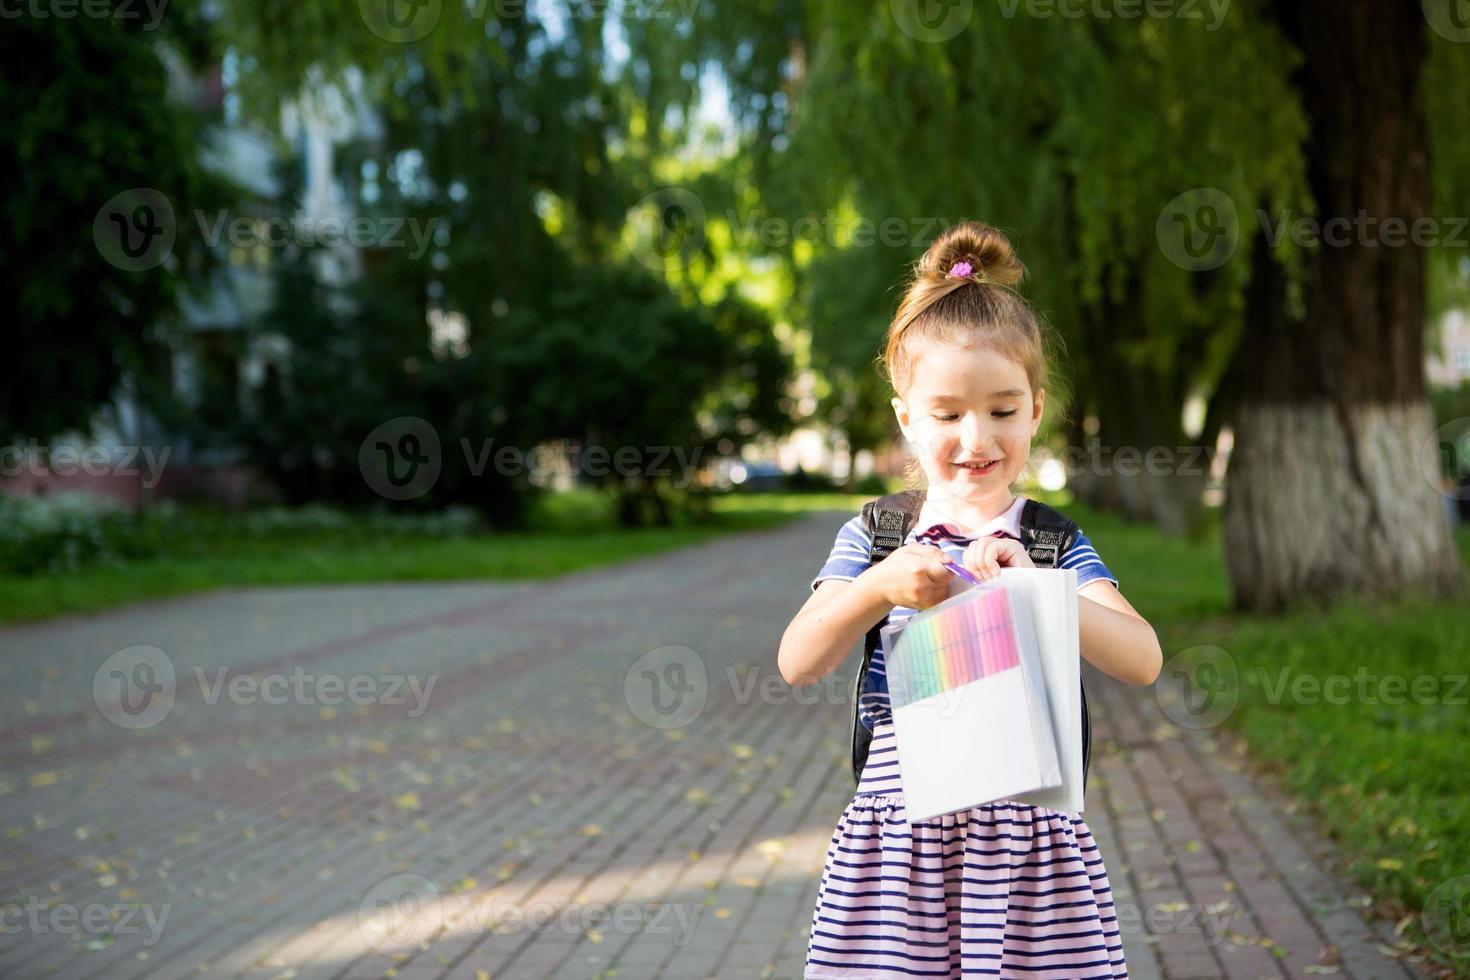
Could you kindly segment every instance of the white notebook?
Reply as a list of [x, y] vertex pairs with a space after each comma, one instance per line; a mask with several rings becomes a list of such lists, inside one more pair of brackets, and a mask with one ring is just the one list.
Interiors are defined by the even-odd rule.
[[900, 631], [886, 631], [886, 668], [903, 793], [910, 820], [922, 820], [999, 800], [1013, 800], [1081, 815], [1083, 804], [1076, 571], [1055, 569], [1003, 569], [998, 579], [978, 587], [957, 580], [951, 598], [910, 618]]
[[1016, 583], [1032, 592], [1035, 625], [1062, 777], [1058, 786], [1016, 796], [1017, 801], [1081, 816], [1084, 808], [1084, 792], [1081, 709], [1081, 672], [1076, 569], [1004, 568], [999, 581]]

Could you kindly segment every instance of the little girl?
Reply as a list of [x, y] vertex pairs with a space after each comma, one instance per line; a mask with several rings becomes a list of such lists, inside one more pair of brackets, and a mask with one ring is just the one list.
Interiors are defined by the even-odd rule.
[[[925, 253], [889, 330], [885, 359], [897, 421], [922, 471], [926, 493], [917, 521], [903, 546], [878, 563], [869, 563], [869, 537], [859, 516], [844, 524], [806, 602], [785, 631], [778, 658], [782, 674], [792, 684], [813, 684], [833, 671], [863, 635], [886, 615], [895, 625], [947, 597], [953, 576], [944, 565], [958, 561], [982, 579], [997, 575], [1002, 566], [1035, 567], [1019, 541], [1019, 518], [1025, 499], [1011, 492], [1041, 421], [1047, 376], [1043, 323], [1013, 288], [1024, 272], [1005, 236], [983, 223], [967, 222], [945, 230]], [[859, 709], [873, 738], [859, 784], [831, 839], [812, 922], [806, 978], [1014, 977], [1035, 980], [1127, 977], [1124, 955], [1107, 873], [1086, 822], [1046, 807], [1003, 801], [911, 824], [904, 808], [881, 646], [874, 653]], [[1099, 669], [1131, 685], [1151, 684], [1161, 668], [1161, 650], [1153, 629], [1130, 605], [1088, 539], [1079, 532], [1058, 566], [1078, 571], [1080, 653]]]

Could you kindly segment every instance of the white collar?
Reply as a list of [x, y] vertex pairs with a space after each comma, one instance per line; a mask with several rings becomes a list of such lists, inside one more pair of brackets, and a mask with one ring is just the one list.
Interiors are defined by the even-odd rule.
[[933, 506], [927, 497], [921, 507], [911, 537], [935, 525], [941, 525], [954, 537], [971, 540], [992, 535], [996, 530], [1020, 540], [1020, 519], [1026, 498], [1018, 494], [1010, 507], [978, 528], [972, 528], [941, 512], [940, 508]]

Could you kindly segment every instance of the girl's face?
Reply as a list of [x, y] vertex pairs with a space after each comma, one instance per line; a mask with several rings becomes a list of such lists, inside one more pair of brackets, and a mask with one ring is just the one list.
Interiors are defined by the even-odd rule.
[[961, 348], [922, 340], [914, 350], [911, 380], [906, 393], [891, 400], [899, 424], [928, 479], [927, 499], [979, 508], [984, 518], [1010, 500], [1010, 488], [1028, 460], [1030, 445], [1042, 418], [1044, 391], [1032, 392], [1024, 367], [990, 348]]

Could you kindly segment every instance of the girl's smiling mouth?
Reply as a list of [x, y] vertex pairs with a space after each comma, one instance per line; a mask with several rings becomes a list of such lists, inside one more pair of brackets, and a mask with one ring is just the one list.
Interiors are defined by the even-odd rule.
[[969, 475], [980, 476], [988, 475], [996, 469], [1000, 460], [995, 459], [980, 461], [956, 461], [954, 465]]

